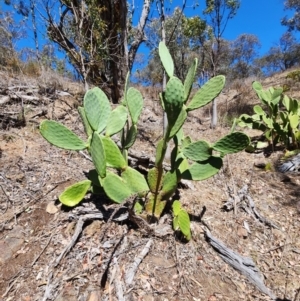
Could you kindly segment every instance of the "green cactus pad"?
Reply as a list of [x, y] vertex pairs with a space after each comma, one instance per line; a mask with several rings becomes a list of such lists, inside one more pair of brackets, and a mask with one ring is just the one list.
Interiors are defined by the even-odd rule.
[[290, 125], [292, 129], [296, 129], [298, 127], [299, 123], [299, 116], [297, 115], [289, 115], [288, 119], [289, 118]]
[[263, 90], [263, 88], [261, 84], [262, 83], [257, 82], [259, 81], [254, 81], [252, 84], [253, 89], [257, 92], [259, 92]]
[[108, 99], [104, 92], [100, 89], [96, 87], [90, 90], [85, 94], [84, 99], [84, 109], [89, 123], [93, 130], [99, 133], [103, 131], [106, 126], [111, 110], [110, 104]]
[[138, 120], [143, 108], [143, 100], [142, 95], [137, 89], [133, 88], [129, 88], [127, 94], [127, 105], [132, 121], [133, 124], [137, 124]]
[[167, 83], [165, 92], [163, 93], [163, 97], [165, 110], [167, 114], [169, 123], [173, 124], [177, 118], [184, 103], [184, 87], [182, 83], [178, 78], [174, 77], [172, 77]]
[[176, 170], [174, 171], [168, 171], [165, 175], [163, 179], [163, 183], [161, 191], [162, 197], [163, 200], [167, 200], [172, 196], [175, 191], [177, 187], [178, 181], [177, 174]]
[[170, 78], [173, 77], [174, 73], [174, 65], [173, 60], [171, 56], [169, 51], [164, 42], [160, 42], [159, 45], [159, 53], [160, 59], [163, 65], [166, 72]]
[[96, 169], [91, 169], [93, 170], [89, 170], [88, 174], [88, 178], [92, 183], [94, 185], [101, 187], [101, 183], [100, 182], [98, 173]]
[[180, 162], [180, 163], [178, 167], [178, 172], [179, 170], [180, 174], [184, 173], [185, 171], [189, 169], [189, 167], [190, 167], [187, 159], [185, 158], [181, 161]]
[[247, 147], [250, 143], [250, 138], [245, 134], [241, 132], [234, 132], [224, 137], [219, 140], [212, 146], [214, 150], [218, 151], [224, 155], [241, 151]]
[[103, 178], [106, 176], [106, 158], [104, 146], [102, 140], [100, 136], [97, 132], [93, 132], [92, 140], [90, 150], [91, 156], [96, 169], [100, 177]]
[[132, 193], [132, 194], [139, 193], [144, 193], [149, 191], [149, 188], [147, 183], [143, 175], [136, 170], [130, 167], [128, 167], [122, 172], [121, 177], [125, 182], [129, 188]]
[[111, 113], [109, 117], [106, 129], [106, 136], [111, 136], [121, 131], [123, 128], [127, 120], [127, 108], [122, 105], [120, 105], [114, 109]]
[[265, 115], [265, 113], [261, 106], [257, 105], [256, 104], [253, 108], [254, 112], [257, 114], [263, 116], [261, 115]]
[[182, 141], [184, 138], [184, 133], [182, 127], [181, 127], [179, 131], [176, 134], [173, 139], [176, 146], [180, 146], [182, 145]]
[[105, 152], [106, 162], [107, 166], [119, 169], [124, 169], [127, 165], [127, 164], [119, 148], [113, 140], [109, 137], [105, 137], [101, 137]]
[[67, 187], [59, 197], [60, 202], [65, 205], [71, 207], [75, 206], [82, 201], [87, 192], [90, 188], [92, 182], [89, 180], [85, 180], [80, 182], [79, 182]]
[[187, 117], [187, 113], [185, 109], [186, 108], [182, 108], [179, 115], [178, 116], [172, 127], [170, 132], [169, 139], [170, 139], [176, 135], [177, 133], [182, 127]]
[[82, 120], [84, 127], [86, 133], [88, 137], [91, 136], [93, 132], [91, 127], [87, 119], [84, 108], [82, 107], [78, 107], [78, 111]]
[[177, 200], [175, 200], [172, 205], [172, 208], [174, 216], [178, 216], [179, 213], [181, 209], [181, 203]]
[[162, 164], [163, 158], [164, 160], [164, 156], [163, 152], [164, 152], [163, 148], [164, 142], [162, 138], [158, 143], [156, 149], [156, 154], [155, 165], [158, 166], [161, 164]]
[[189, 159], [195, 161], [204, 161], [208, 159], [209, 159], [212, 154], [212, 149], [209, 143], [203, 140], [201, 140], [190, 144], [182, 150], [183, 154]]
[[197, 109], [204, 106], [210, 102], [218, 96], [222, 90], [225, 84], [225, 78], [223, 75], [219, 75], [210, 79], [207, 83], [205, 83], [202, 87], [194, 96], [190, 102], [187, 107], [187, 111], [189, 111]]
[[192, 140], [190, 136], [186, 136], [182, 141], [182, 147], [184, 148], [188, 146], [188, 145], [192, 143]]
[[82, 150], [86, 148], [87, 148], [87, 144], [82, 140], [74, 133], [67, 128], [63, 125], [54, 121], [48, 120], [46, 120], [40, 123], [40, 132], [43, 137], [50, 143], [60, 148], [70, 150]]
[[192, 64], [189, 69], [188, 73], [184, 82], [184, 96], [185, 102], [187, 101], [195, 79], [196, 69], [197, 71], [198, 60], [199, 59], [195, 58]]
[[[154, 194], [150, 193], [149, 193], [147, 197], [147, 200], [145, 205], [145, 209], [148, 215], [151, 216], [154, 212], [154, 218], [155, 216], [158, 220], [159, 219], [166, 205], [166, 201], [162, 201], [161, 199], [161, 195], [157, 195], [156, 203], [154, 202], [155, 198]], [[154, 207], [155, 204], [155, 209]]]
[[205, 161], [201, 162], [197, 162], [191, 165], [189, 169], [183, 172], [181, 176], [183, 179], [199, 181], [207, 179], [218, 173], [218, 172], [222, 166], [222, 158], [212, 156], [212, 157]]
[[106, 194], [109, 198], [115, 202], [120, 204], [121, 203], [127, 199], [133, 194], [131, 190], [123, 179], [117, 175], [109, 171], [107, 171], [107, 173], [106, 177], [102, 180], [102, 185]]
[[127, 131], [126, 139], [124, 145], [124, 147], [125, 149], [129, 149], [134, 143], [136, 139], [137, 135], [137, 126], [134, 124], [132, 124], [128, 132]]
[[188, 214], [184, 209], [180, 210], [178, 215], [177, 218], [177, 223], [179, 226], [179, 228], [182, 233], [186, 239], [187, 240], [189, 241], [191, 238], [190, 223], [190, 219]]
[[283, 100], [282, 102], [285, 107], [289, 113], [290, 112], [291, 112], [295, 114], [298, 114], [298, 110], [299, 104], [297, 100], [295, 99], [293, 99], [285, 95], [284, 96]]
[[[157, 188], [158, 174], [158, 169], [155, 167], [154, 167], [148, 171], [147, 177], [148, 185], [150, 189], [151, 192], [155, 193], [155, 192]], [[158, 190], [160, 190], [161, 186], [161, 185], [162, 184], [158, 185]]]

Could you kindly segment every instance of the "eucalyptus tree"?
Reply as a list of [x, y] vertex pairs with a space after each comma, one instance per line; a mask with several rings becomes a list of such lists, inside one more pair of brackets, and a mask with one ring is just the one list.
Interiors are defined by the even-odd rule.
[[[235, 16], [240, 6], [240, 0], [206, 0], [206, 7], [203, 13], [207, 16], [206, 20], [211, 29], [210, 30], [209, 35], [211, 42], [210, 47], [205, 49], [210, 60], [210, 71], [212, 77], [218, 75], [218, 70], [220, 63], [221, 53], [221, 49], [222, 37], [229, 21], [231, 19]], [[217, 102], [215, 99], [212, 103], [213, 108], [212, 113], [211, 127], [214, 128], [217, 124]]]
[[[165, 17], [164, 27], [165, 29], [165, 39], [170, 53], [174, 61], [174, 68], [176, 76], [182, 80], [185, 78], [189, 67], [195, 57], [197, 57], [199, 61], [199, 67], [196, 76], [199, 77], [203, 68], [202, 50], [199, 47], [199, 40], [205, 40], [206, 30], [206, 23], [199, 17], [187, 17], [182, 14], [182, 10], [178, 7], [174, 9], [172, 14]], [[150, 59], [148, 64], [143, 69], [139, 70], [135, 75], [138, 81], [154, 85], [160, 85], [162, 82], [163, 69], [159, 58], [157, 48], [162, 36], [160, 28], [160, 18], [153, 18], [149, 23], [145, 31], [147, 36], [146, 45], [150, 50]]]
[[279, 41], [276, 45], [271, 47], [267, 53], [258, 59], [256, 60], [256, 64], [264, 70], [265, 74], [269, 75], [276, 72], [284, 71], [290, 68], [295, 66], [300, 65], [300, 45], [294, 35], [290, 32], [286, 32], [280, 37]]
[[281, 24], [285, 26], [287, 26], [289, 31], [294, 31], [292, 30], [300, 31], [300, 4], [299, 0], [286, 0], [284, 3], [285, 9], [294, 11], [293, 16], [290, 17], [286, 16], [281, 20]]
[[138, 48], [145, 38], [144, 31], [150, 9], [150, 0], [144, 0], [138, 24], [135, 28], [132, 23], [133, 18], [132, 13], [128, 11], [128, 4], [126, 0], [117, 0], [112, 3], [110, 0], [62, 0], [58, 1], [52, 0], [43, 0], [45, 9], [45, 19], [47, 23], [47, 29], [48, 35], [52, 41], [58, 45], [68, 56], [71, 63], [81, 76], [87, 89], [90, 83], [101, 87], [110, 97], [113, 102], [118, 102], [122, 95], [122, 90], [128, 70], [131, 71]]
[[258, 73], [258, 67], [254, 64], [255, 60], [259, 55], [258, 51], [261, 46], [260, 42], [257, 36], [252, 34], [240, 34], [235, 40], [230, 43], [229, 59], [230, 59], [229, 67], [229, 72], [226, 74], [229, 79], [232, 80], [240, 78], [246, 78], [250, 76]]

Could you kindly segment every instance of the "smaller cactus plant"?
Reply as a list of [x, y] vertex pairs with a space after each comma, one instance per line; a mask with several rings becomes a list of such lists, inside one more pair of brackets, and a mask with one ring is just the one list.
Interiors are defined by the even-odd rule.
[[291, 98], [283, 94], [283, 88], [274, 88], [272, 87], [267, 90], [264, 90], [259, 82], [253, 82], [253, 87], [263, 106], [255, 105], [253, 109], [255, 114], [251, 116], [243, 113], [239, 118], [238, 125], [243, 127], [247, 126], [247, 127], [260, 130], [264, 132], [264, 136], [274, 147], [277, 143], [281, 142], [288, 148], [299, 146], [300, 138], [299, 128], [300, 118], [300, 108], [299, 101]]
[[[168, 118], [168, 125], [165, 135], [157, 144], [155, 165], [145, 176], [128, 165], [128, 149], [133, 146], [137, 136], [137, 125], [143, 106], [143, 98], [139, 91], [132, 87], [128, 88], [128, 76], [125, 84], [124, 99], [113, 111], [106, 96], [99, 88], [90, 89], [84, 96], [83, 107], [79, 107], [79, 111], [88, 139], [84, 141], [64, 126], [54, 121], [44, 120], [40, 126], [41, 135], [52, 144], [61, 148], [73, 150], [81, 150], [85, 149], [90, 153], [95, 169], [89, 172], [88, 179], [69, 186], [59, 197], [59, 201], [68, 206], [75, 206], [82, 200], [87, 192], [98, 193], [104, 193], [113, 201], [120, 204], [133, 195], [137, 195], [142, 201], [137, 202], [139, 208], [135, 212], [140, 213], [144, 210], [144, 214], [151, 220], [158, 220], [174, 194], [181, 179], [204, 180], [216, 174], [221, 169], [224, 155], [241, 151], [248, 146], [250, 141], [248, 136], [240, 132], [233, 132], [212, 144], [203, 140], [193, 142], [190, 137], [184, 135], [182, 127], [187, 117], [188, 112], [204, 106], [218, 96], [225, 84], [225, 77], [221, 75], [213, 78], [209, 81], [188, 101], [195, 78], [195, 74], [197, 67], [197, 59], [194, 60], [183, 84], [174, 74], [174, 66], [172, 58], [164, 43], [159, 44], [159, 54], [163, 65], [169, 77], [166, 89], [160, 96], [162, 106]], [[177, 199], [173, 204], [173, 226], [175, 231], [179, 230], [188, 241], [191, 237], [189, 216]], [[168, 144], [172, 139], [174, 143], [174, 147], [171, 153], [171, 168], [168, 172], [162, 168]], [[120, 133], [120, 147], [113, 141], [112, 136]]]

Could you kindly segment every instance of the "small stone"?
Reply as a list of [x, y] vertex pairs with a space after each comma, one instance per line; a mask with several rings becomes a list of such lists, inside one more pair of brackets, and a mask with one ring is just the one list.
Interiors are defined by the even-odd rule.
[[48, 203], [46, 208], [46, 212], [50, 214], [54, 214], [58, 212], [58, 210], [59, 210], [57, 206], [55, 206], [55, 201], [52, 201]]
[[4, 241], [0, 241], [0, 265], [4, 264], [4, 263], [12, 257], [13, 253], [8, 244]]

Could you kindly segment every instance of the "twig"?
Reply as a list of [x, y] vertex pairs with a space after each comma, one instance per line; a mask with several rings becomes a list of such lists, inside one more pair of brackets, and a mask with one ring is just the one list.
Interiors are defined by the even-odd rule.
[[6, 213], [6, 212], [8, 208], [8, 202], [12, 203], [11, 199], [9, 197], [6, 193], [4, 189], [0, 183], [0, 186], [3, 192], [7, 199], [6, 204], [6, 208], [4, 210], [3, 214]]
[[48, 241], [42, 250], [39, 254], [33, 261], [31, 265], [31, 267], [35, 264], [45, 250], [48, 246], [53, 236], [53, 233], [52, 233]]
[[152, 238], [151, 240], [150, 238], [142, 251], [135, 259], [132, 266], [131, 266], [127, 272], [125, 277], [125, 281], [127, 285], [131, 285], [133, 281], [135, 275], [138, 268], [138, 267], [144, 258], [148, 253], [153, 242]]
[[42, 301], [47, 301], [48, 298], [50, 298], [51, 293], [53, 285], [51, 283], [53, 276], [53, 272], [51, 271], [48, 277], [47, 284], [45, 290], [45, 291]]
[[115, 273], [116, 271], [114, 282], [115, 289], [117, 298], [118, 298], [118, 301], [125, 301], [124, 295], [124, 291], [122, 285], [121, 279], [122, 275], [117, 259], [115, 257]]
[[12, 288], [18, 279], [21, 275], [21, 274], [20, 270], [13, 278], [15, 279], [12, 281], [7, 289], [2, 296], [2, 298], [6, 297], [9, 292]]
[[75, 231], [70, 242], [61, 253], [59, 257], [55, 260], [54, 264], [54, 268], [55, 267], [60, 264], [60, 262], [64, 257], [72, 248], [75, 244], [78, 238], [82, 231], [83, 226], [86, 221], [96, 219], [103, 219], [103, 214], [101, 213], [98, 213], [94, 214], [88, 214], [79, 218], [78, 222], [77, 222]]

